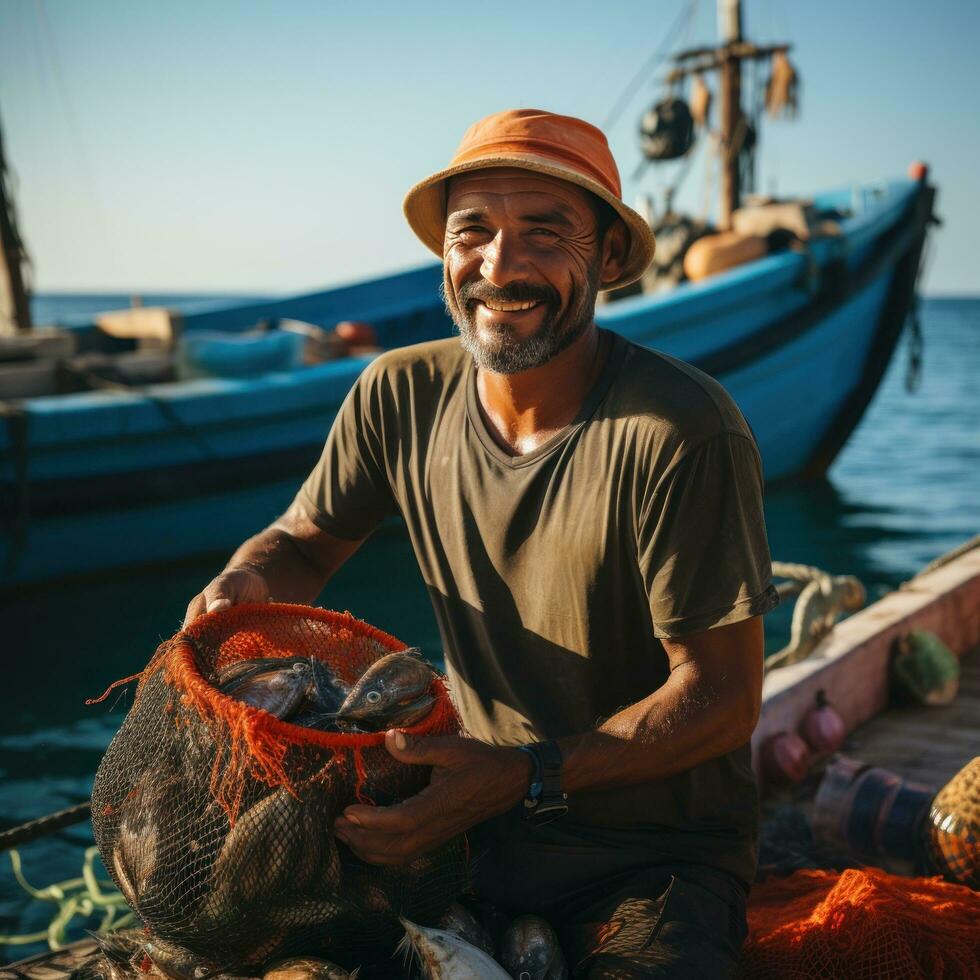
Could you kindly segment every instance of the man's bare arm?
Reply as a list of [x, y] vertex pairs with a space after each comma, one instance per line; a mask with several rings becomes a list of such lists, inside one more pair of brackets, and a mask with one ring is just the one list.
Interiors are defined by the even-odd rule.
[[570, 791], [618, 787], [667, 777], [729, 752], [748, 741], [757, 722], [761, 703], [764, 640], [761, 616], [674, 640], [663, 640], [672, 672], [664, 685], [642, 700], [618, 712], [592, 732], [560, 740], [564, 761], [564, 786]]
[[[617, 713], [595, 730], [559, 740], [564, 755], [563, 784], [571, 792], [631, 785], [667, 777], [724, 754], [748, 741], [760, 709], [763, 653], [762, 617], [664, 642], [672, 670], [667, 682], [649, 696]], [[335, 822], [335, 833], [366, 861], [381, 864], [399, 863], [432, 849], [448, 838], [517, 805], [527, 792], [531, 763], [525, 753], [464, 738], [442, 737], [408, 739], [402, 732], [389, 732], [385, 743], [390, 753], [401, 761], [433, 767], [430, 785], [415, 796], [391, 807], [349, 806]]]
[[185, 626], [203, 613], [245, 602], [274, 600], [309, 604], [317, 597], [329, 579], [359, 547], [364, 539], [350, 541], [330, 535], [313, 522], [298, 503], [294, 502], [284, 515], [267, 528], [242, 544], [229, 561], [224, 571], [189, 603], [184, 621]]

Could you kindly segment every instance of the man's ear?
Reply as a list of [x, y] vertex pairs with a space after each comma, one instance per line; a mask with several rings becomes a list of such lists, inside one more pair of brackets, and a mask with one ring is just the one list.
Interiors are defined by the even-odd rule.
[[606, 231], [601, 247], [602, 251], [602, 259], [600, 275], [600, 285], [612, 282], [619, 278], [625, 265], [629, 246], [629, 232], [624, 222], [617, 217]]

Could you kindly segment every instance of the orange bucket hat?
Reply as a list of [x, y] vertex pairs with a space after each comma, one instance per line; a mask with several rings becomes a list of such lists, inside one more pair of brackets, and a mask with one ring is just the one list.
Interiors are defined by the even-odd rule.
[[604, 134], [597, 128], [579, 119], [534, 109], [518, 109], [496, 113], [477, 122], [467, 131], [449, 166], [413, 186], [406, 196], [403, 207], [409, 224], [417, 236], [429, 249], [442, 258], [446, 219], [446, 180], [456, 174], [496, 167], [516, 167], [568, 181], [594, 194], [610, 206], [623, 221], [629, 232], [630, 244], [622, 274], [617, 280], [601, 287], [610, 290], [626, 285], [640, 277], [652, 261], [656, 240], [646, 220], [623, 203], [619, 173]]

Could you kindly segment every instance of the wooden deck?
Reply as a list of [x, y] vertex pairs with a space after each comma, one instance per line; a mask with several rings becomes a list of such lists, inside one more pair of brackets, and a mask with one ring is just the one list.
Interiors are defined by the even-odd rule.
[[74, 971], [93, 956], [97, 950], [96, 944], [90, 939], [84, 939], [71, 944], [60, 951], [45, 952], [14, 964], [0, 965], [0, 980], [65, 980], [71, 976]]
[[944, 707], [894, 707], [861, 726], [850, 735], [844, 753], [893, 771], [913, 781], [940, 788], [969, 761], [980, 754], [980, 648], [975, 648], [961, 659], [961, 678], [958, 696], [952, 704]]
[[[980, 547], [975, 547], [916, 577], [898, 589], [840, 623], [806, 660], [771, 671], [765, 676], [761, 717], [752, 738], [754, 762], [764, 796], [777, 788], [768, 786], [760, 755], [763, 742], [779, 732], [795, 732], [821, 690], [842, 716], [849, 738], [843, 753], [875, 763], [914, 779], [916, 771], [927, 773], [929, 785], [940, 785], [980, 751], [977, 734], [980, 729], [977, 652], [980, 648]], [[960, 696], [946, 709], [899, 709], [890, 704], [890, 665], [896, 640], [915, 629], [933, 631], [959, 657], [969, 657], [969, 665], [965, 664]]]

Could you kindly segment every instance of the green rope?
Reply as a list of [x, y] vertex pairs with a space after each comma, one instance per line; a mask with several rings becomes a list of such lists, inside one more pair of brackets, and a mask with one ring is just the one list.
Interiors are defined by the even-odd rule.
[[38, 888], [30, 884], [23, 875], [20, 853], [15, 849], [8, 850], [14, 877], [22, 889], [34, 899], [55, 904], [57, 908], [47, 928], [36, 932], [16, 935], [0, 935], [0, 945], [17, 946], [46, 941], [51, 950], [60, 950], [69, 943], [68, 930], [76, 917], [87, 919], [99, 913], [102, 917], [96, 932], [101, 935], [135, 923], [135, 916], [129, 909], [122, 895], [110, 881], [100, 880], [96, 875], [94, 863], [99, 850], [93, 845], [85, 850], [81, 876]]

